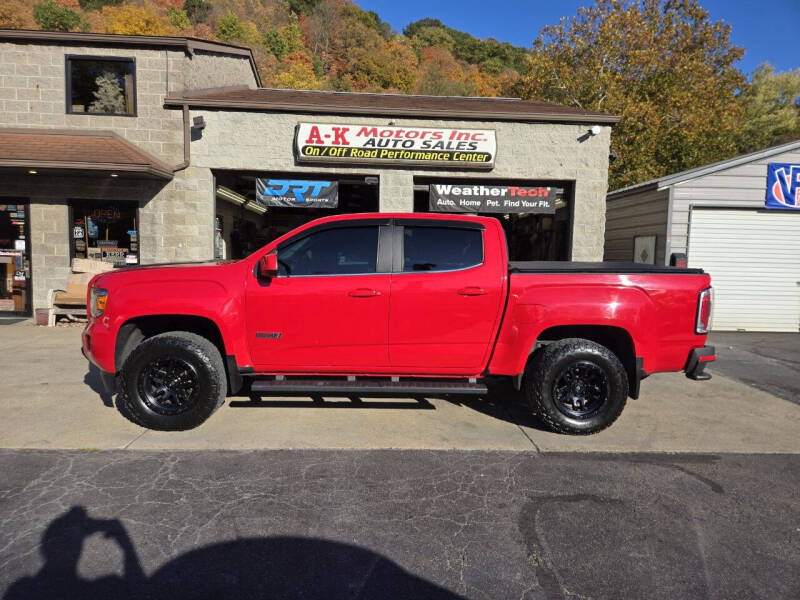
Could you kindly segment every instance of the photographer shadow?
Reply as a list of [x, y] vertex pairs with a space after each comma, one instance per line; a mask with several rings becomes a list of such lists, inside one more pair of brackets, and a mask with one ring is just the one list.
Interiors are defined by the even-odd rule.
[[[319, 539], [286, 536], [243, 539], [205, 546], [172, 559], [147, 577], [126, 529], [118, 519], [99, 520], [90, 518], [83, 507], [74, 507], [50, 523], [43, 535], [40, 547], [45, 563], [35, 576], [19, 578], [7, 591], [3, 600], [18, 600], [108, 598], [120, 599], [151, 598], [190, 599], [251, 598], [320, 599], [404, 600], [409, 599], [458, 600], [462, 597], [406, 571], [386, 557], [357, 546]], [[121, 549], [124, 563], [122, 575], [112, 575], [90, 580], [83, 578], [77, 571], [86, 538], [100, 533], [115, 542]]]

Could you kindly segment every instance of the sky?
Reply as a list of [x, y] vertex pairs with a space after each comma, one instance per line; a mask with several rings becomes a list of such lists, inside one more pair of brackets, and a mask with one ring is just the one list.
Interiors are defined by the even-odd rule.
[[[590, 4], [592, 0], [355, 0], [356, 4], [367, 10], [374, 10], [399, 33], [409, 23], [426, 17], [437, 18], [446, 25], [472, 34], [480, 38], [490, 37], [529, 48], [543, 26], [555, 23], [561, 18], [575, 15], [578, 7]], [[700, 0], [700, 5], [708, 11], [712, 20], [721, 20], [731, 25], [733, 44], [745, 47], [745, 54], [738, 67], [747, 74], [763, 62], [770, 62], [779, 72], [800, 67], [800, 0]]]

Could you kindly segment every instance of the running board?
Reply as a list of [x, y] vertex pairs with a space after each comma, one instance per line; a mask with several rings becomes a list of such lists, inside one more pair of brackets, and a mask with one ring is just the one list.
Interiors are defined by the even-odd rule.
[[256, 380], [251, 383], [250, 391], [256, 392], [280, 394], [285, 393], [303, 393], [325, 395], [334, 395], [338, 394], [355, 395], [389, 394], [394, 395], [438, 395], [442, 394], [481, 395], [486, 394], [488, 390], [485, 384], [462, 381], [433, 380], [427, 381], [401, 381], [371, 380], [367, 379], [351, 381], [343, 380], [303, 380], [299, 379], [279, 380]]

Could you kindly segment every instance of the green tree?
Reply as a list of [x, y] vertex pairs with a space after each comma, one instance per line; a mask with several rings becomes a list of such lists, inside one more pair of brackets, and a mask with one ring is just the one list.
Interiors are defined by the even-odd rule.
[[316, 6], [324, 0], [288, 0], [288, 3], [290, 10], [296, 14], [310, 14]]
[[238, 17], [232, 13], [228, 13], [218, 19], [217, 23], [216, 32], [218, 38], [223, 41], [228, 42], [235, 40], [243, 40], [246, 34], [245, 29]]
[[263, 42], [266, 48], [279, 60], [288, 53], [288, 46], [286, 41], [279, 31], [274, 28], [266, 31], [263, 35]]
[[89, 112], [116, 113], [125, 113], [125, 102], [123, 90], [117, 79], [112, 73], [106, 72], [94, 79], [98, 89], [92, 92], [96, 99], [89, 105]]
[[524, 97], [564, 104], [590, 111], [600, 111], [621, 115], [622, 120], [613, 130], [612, 148], [620, 157], [610, 167], [610, 188], [614, 189], [736, 155], [736, 131], [740, 125], [741, 109], [736, 97], [744, 82], [744, 76], [734, 65], [744, 52], [730, 43], [730, 27], [720, 22], [712, 22], [696, 0], [598, 0], [591, 8], [581, 8], [576, 16], [543, 29], [533, 46], [530, 72], [514, 89]]
[[281, 34], [286, 43], [287, 49], [287, 53], [291, 53], [305, 49], [303, 34], [297, 22], [293, 21], [281, 29]]
[[526, 49], [521, 47], [491, 39], [482, 40], [470, 34], [445, 26], [439, 19], [426, 18], [409, 24], [404, 28], [403, 32], [406, 37], [417, 39], [416, 47], [418, 55], [422, 47], [435, 46], [446, 48], [458, 59], [467, 63], [490, 67], [496, 74], [511, 68], [522, 75], [527, 72], [529, 63]]
[[209, 0], [186, 0], [183, 6], [183, 9], [186, 13], [192, 24], [196, 24], [205, 22], [209, 15], [213, 7]]
[[78, 0], [81, 8], [85, 11], [95, 10], [99, 10], [106, 6], [118, 6], [124, 3], [126, 0]]
[[169, 8], [167, 13], [169, 20], [173, 27], [174, 27], [180, 31], [187, 29], [191, 26], [191, 22], [185, 10], [176, 8]]
[[800, 139], [800, 68], [790, 71], [778, 73], [770, 64], [766, 63], [759, 66], [753, 73], [751, 79], [740, 94], [739, 99], [744, 111], [741, 130], [738, 140], [738, 148], [740, 152], [745, 153], [791, 141]]
[[43, 30], [56, 31], [71, 31], [87, 27], [87, 23], [84, 17], [76, 11], [58, 4], [53, 0], [48, 0], [33, 6], [33, 16], [35, 21]]

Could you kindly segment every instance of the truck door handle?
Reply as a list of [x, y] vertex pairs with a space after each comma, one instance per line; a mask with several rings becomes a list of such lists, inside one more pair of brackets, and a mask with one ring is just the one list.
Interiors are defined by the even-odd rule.
[[350, 291], [348, 295], [352, 297], [363, 298], [372, 297], [381, 295], [380, 291], [368, 288], [359, 288], [354, 290]]
[[470, 287], [465, 287], [458, 290], [458, 294], [465, 296], [476, 296], [483, 295], [487, 292], [482, 288], [473, 286], [468, 286]]

